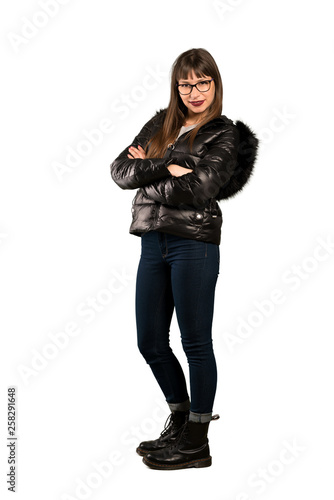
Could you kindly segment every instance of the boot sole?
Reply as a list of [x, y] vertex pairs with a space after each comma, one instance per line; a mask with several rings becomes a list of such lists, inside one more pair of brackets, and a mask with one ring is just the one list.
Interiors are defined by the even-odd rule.
[[160, 464], [152, 462], [146, 458], [145, 454], [143, 458], [142, 462], [150, 468], [158, 470], [173, 470], [189, 468], [201, 468], [208, 467], [212, 465], [212, 458], [211, 456], [201, 459], [191, 461], [178, 464]]
[[147, 454], [151, 452], [152, 451], [145, 451], [138, 447], [136, 450], [137, 454], [143, 457]]

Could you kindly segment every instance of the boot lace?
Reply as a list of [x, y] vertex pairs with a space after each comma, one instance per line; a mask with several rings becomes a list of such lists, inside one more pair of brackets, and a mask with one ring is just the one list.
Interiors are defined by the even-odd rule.
[[166, 436], [168, 434], [178, 430], [178, 427], [177, 429], [175, 418], [173, 413], [171, 413], [168, 417], [165, 423], [164, 428], [160, 435], [160, 438], [162, 438]]
[[[169, 443], [168, 447], [171, 449], [178, 448], [179, 445], [185, 441], [189, 433], [189, 428], [188, 423], [189, 417], [188, 415], [185, 422], [182, 426], [179, 434], [175, 440], [174, 442]], [[211, 420], [217, 420], [221, 417], [217, 414], [213, 415], [212, 414]]]
[[179, 445], [185, 440], [187, 436], [189, 431], [189, 427], [187, 426], [188, 418], [187, 418], [185, 423], [184, 423], [179, 431], [179, 435], [176, 437], [175, 441], [170, 442], [168, 445], [168, 447], [172, 449], [174, 448], [178, 448]]

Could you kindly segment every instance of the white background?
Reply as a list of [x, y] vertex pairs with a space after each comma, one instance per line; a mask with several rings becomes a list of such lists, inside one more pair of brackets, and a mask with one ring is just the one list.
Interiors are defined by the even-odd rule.
[[[333, 497], [333, 318], [332, 314], [334, 261], [332, 129], [332, 29], [329, 2], [244, 0], [155, 2], [147, 0], [112, 3], [106, 0], [57, 2], [21, 1], [1, 3], [1, 59], [0, 302], [1, 306], [0, 497], [13, 498], [7, 490], [7, 386], [17, 386], [17, 499], [51, 500], [125, 498], [208, 498], [215, 500], [237, 500]], [[111, 180], [109, 166], [157, 110], [168, 105], [170, 67], [180, 52], [202, 46], [211, 52], [221, 71], [224, 87], [224, 115], [248, 123], [262, 141], [252, 180], [237, 197], [221, 202], [224, 219], [221, 248], [221, 268], [216, 295], [214, 342], [220, 379], [213, 411], [222, 417], [210, 425], [209, 435], [213, 464], [211, 468], [164, 472], [147, 469], [134, 449], [140, 440], [157, 438], [169, 413], [160, 390], [136, 345], [134, 306], [135, 275], [140, 253], [140, 238], [129, 234], [133, 191], [123, 191]], [[79, 150], [86, 133], [99, 127], [103, 123], [110, 127], [61, 176], [54, 165], [65, 164], [69, 151]], [[172, 320], [171, 343], [188, 377], [188, 367], [180, 342], [176, 319]], [[95, 298], [98, 312], [88, 304]]]

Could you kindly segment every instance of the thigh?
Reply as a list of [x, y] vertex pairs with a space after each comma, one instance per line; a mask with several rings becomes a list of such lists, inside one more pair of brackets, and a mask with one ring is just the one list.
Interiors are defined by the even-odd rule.
[[175, 251], [175, 255], [171, 265], [172, 272], [171, 281], [176, 314], [183, 341], [189, 335], [193, 341], [197, 333], [198, 336], [211, 334], [211, 329], [213, 317], [215, 291], [219, 270], [220, 261], [219, 256], [219, 246], [211, 243], [190, 240], [181, 244], [178, 252]]
[[152, 236], [151, 241], [142, 239], [142, 251], [138, 267], [136, 281], [136, 297], [135, 302], [137, 330], [141, 341], [153, 342], [154, 338], [157, 345], [161, 342], [164, 344], [169, 340], [169, 330], [174, 308], [174, 304], [171, 283], [171, 271], [170, 267], [162, 258], [158, 247]]

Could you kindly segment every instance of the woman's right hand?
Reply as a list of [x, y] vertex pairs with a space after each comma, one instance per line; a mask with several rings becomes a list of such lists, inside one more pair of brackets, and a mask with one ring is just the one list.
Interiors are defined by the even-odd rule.
[[145, 159], [146, 157], [146, 155], [144, 150], [139, 144], [138, 148], [133, 147], [129, 147], [129, 153], [131, 153], [126, 156], [131, 159]]
[[176, 164], [172, 164], [167, 167], [167, 168], [173, 176], [178, 177], [182, 176], [189, 173], [193, 172], [193, 170], [191, 169], [185, 168], [180, 166]]

